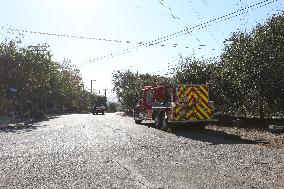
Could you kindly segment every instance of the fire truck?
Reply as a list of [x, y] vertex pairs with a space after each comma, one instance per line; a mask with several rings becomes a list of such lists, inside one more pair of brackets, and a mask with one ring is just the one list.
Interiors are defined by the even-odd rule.
[[133, 116], [136, 124], [140, 124], [144, 120], [155, 120], [155, 127], [159, 129], [165, 130], [179, 123], [189, 125], [204, 126], [209, 123], [215, 121], [213, 107], [214, 109], [214, 102], [209, 100], [209, 92], [208, 85], [204, 84], [175, 84], [177, 85], [161, 86], [145, 86], [142, 90], [138, 103], [133, 111]]

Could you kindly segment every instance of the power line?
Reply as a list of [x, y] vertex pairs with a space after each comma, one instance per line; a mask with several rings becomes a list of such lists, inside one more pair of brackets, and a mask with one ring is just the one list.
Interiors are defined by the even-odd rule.
[[113, 53], [103, 56], [94, 59], [87, 62], [92, 62], [102, 60], [105, 58], [111, 58], [128, 53], [130, 53], [133, 49], [137, 49], [136, 50], [140, 47], [149, 47], [171, 39], [174, 37], [176, 38], [186, 34], [190, 34], [192, 31], [192, 29], [203, 29], [213, 24], [211, 23], [216, 23], [219, 21], [225, 21], [236, 17], [244, 14], [248, 11], [244, 11], [251, 8], [254, 8], [250, 10], [254, 10], [275, 2], [279, 0], [267, 0], [260, 2], [244, 8], [238, 10], [223, 16], [214, 19], [198, 25], [188, 28], [186, 26], [186, 29], [180, 31], [169, 35], [164, 37], [159, 38], [148, 42], [147, 43], [143, 43], [138, 46], [126, 49], [117, 53]]
[[[194, 28], [195, 29], [202, 29], [206, 28], [215, 23], [225, 21], [239, 16], [247, 13], [248, 12], [275, 2], [279, 0], [265, 0], [258, 3], [245, 7], [242, 8], [230, 13], [225, 15], [208, 21], [192, 27], [185, 27], [185, 29], [171, 34], [166, 36], [162, 37], [156, 39], [145, 43], [141, 42], [138, 42], [137, 45], [130, 48], [125, 49], [121, 51], [102, 56], [85, 62], [92, 62], [101, 60], [107, 58], [111, 58], [125, 54], [130, 52], [139, 48], [145, 47], [145, 48], [160, 44], [163, 48], [166, 45], [162, 44], [162, 43], [174, 38], [177, 38], [184, 35], [191, 34]], [[67, 37], [84, 39], [88, 39], [106, 41], [110, 42], [112, 41], [121, 43], [123, 41], [119, 40], [113, 40], [101, 38], [95, 38], [80, 36], [61, 34], [50, 33], [42, 32], [37, 32], [26, 30], [24, 30], [14, 29], [7, 24], [6, 24], [10, 30], [14, 31], [23, 32], [28, 32], [43, 35], [48, 35], [62, 37]], [[127, 43], [133, 43], [135, 42], [129, 41], [124, 41]], [[172, 46], [176, 48], [177, 45]]]
[[[248, 20], [249, 14], [247, 13], [248, 14], [244, 14], [243, 18], [240, 18], [240, 21], [243, 21], [244, 25], [245, 29], [248, 24]], [[244, 2], [242, 1], [244, 0], [237, 0], [237, 7], [238, 5], [241, 9], [242, 8], [246, 6], [248, 5]]]
[[163, 37], [158, 38], [154, 40], [144, 43], [139, 43], [139, 45], [129, 48], [123, 50], [115, 53], [113, 53], [106, 55], [87, 61], [85, 62], [93, 62], [105, 59], [106, 58], [111, 58], [128, 53], [129, 53], [134, 50], [138, 50], [138, 48], [145, 47], [149, 47], [162, 43], [171, 39], [179, 37], [191, 33], [193, 29], [203, 29], [212, 25], [219, 22], [226, 21], [239, 16], [247, 13], [248, 12], [268, 5], [280, 0], [265, 0], [260, 2], [259, 2], [246, 7], [244, 7], [233, 12], [227, 14], [202, 23], [191, 27], [185, 27], [185, 29], [171, 34]]
[[129, 1], [124, 0], [120, 0], [121, 3], [126, 6], [131, 6], [137, 9], [143, 10], [147, 12], [152, 14], [159, 15], [169, 18], [174, 19], [172, 16], [168, 16], [167, 14], [160, 12], [158, 12], [152, 9], [149, 9], [137, 4], [135, 5], [130, 4]]
[[180, 20], [181, 19], [177, 16], [176, 15], [173, 11], [172, 8], [170, 8], [168, 4], [163, 0], [158, 0], [159, 4], [164, 7], [167, 11], [169, 11], [170, 16], [174, 19], [176, 20]]
[[[210, 7], [207, 1], [208, 0], [203, 0], [202, 3], [207, 7], [207, 11], [209, 15], [211, 15], [214, 19], [214, 16], [210, 10]], [[214, 25], [217, 27], [217, 31], [222, 33], [224, 37], [225, 35], [223, 30], [218, 24]]]
[[[193, 6], [189, 6], [193, 9], [192, 10], [195, 14], [199, 20], [200, 22], [204, 22], [204, 21], [201, 16]], [[207, 28], [206, 29], [211, 37], [216, 43], [218, 46], [218, 43], [212, 32]], [[192, 4], [192, 1], [189, 2]], [[205, 2], [203, 1], [202, 1], [203, 3]]]
[[[166, 10], [170, 12], [171, 17], [175, 19], [175, 21], [184, 22], [182, 23], [187, 25], [189, 24], [187, 20], [186, 19], [185, 20], [183, 16], [182, 18], [177, 16], [176, 15], [174, 11], [172, 10], [174, 9], [169, 6], [169, 3], [168, 3], [164, 0], [159, 0], [159, 4], [165, 8], [166, 8]], [[200, 44], [200, 41], [197, 36], [194, 36], [197, 40]], [[193, 37], [193, 35], [191, 33], [192, 37]]]
[[29, 30], [23, 29], [22, 30], [11, 26], [1, 19], [0, 20], [1, 21], [0, 23], [2, 23], [2, 28], [5, 28], [9, 30], [10, 31], [21, 33], [25, 33], [32, 34], [48, 36], [60, 37], [69, 38], [79, 39], [90, 40], [102, 41], [107, 42], [123, 43], [132, 44], [138, 44], [143, 42], [136, 42], [128, 40], [109, 39], [103, 38], [90, 37], [81, 35], [77, 35], [63, 34], [56, 33], [42, 32]]

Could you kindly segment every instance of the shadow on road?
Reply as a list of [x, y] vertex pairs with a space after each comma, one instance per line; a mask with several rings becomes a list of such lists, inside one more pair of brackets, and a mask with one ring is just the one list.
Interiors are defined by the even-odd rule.
[[172, 132], [172, 133], [178, 136], [188, 138], [194, 140], [203, 142], [207, 142], [211, 144], [211, 145], [228, 144], [254, 144], [263, 143], [265, 142], [250, 140], [246, 139], [242, 139], [240, 136], [226, 133], [224, 132], [211, 130], [209, 129], [198, 130], [190, 128], [179, 128]]
[[51, 119], [58, 118], [58, 116], [56, 115], [53, 116], [48, 116], [41, 119], [35, 120], [28, 120], [30, 121], [24, 120], [18, 121], [16, 122], [8, 120], [0, 125], [0, 133], [3, 132], [7, 133], [10, 132], [15, 133], [26, 132], [30, 132], [35, 130], [39, 128], [41, 128], [47, 126], [39, 123], [43, 121], [48, 121]]
[[2, 128], [0, 128], [0, 133], [4, 133], [2, 132], [9, 133], [14, 133], [29, 132], [33, 131], [39, 128], [45, 127], [47, 125], [43, 125], [34, 123], [32, 124], [17, 126], [9, 126]]
[[[264, 144], [268, 142], [261, 141], [244, 139], [237, 135], [230, 134], [220, 131], [216, 131], [209, 129], [211, 128], [203, 129], [199, 129], [191, 127], [187, 127], [185, 126], [183, 127], [178, 127], [171, 131], [170, 133], [171, 133], [179, 137], [182, 137], [198, 141], [211, 143], [209, 144], [213, 145], [226, 144], [260, 144], [258, 143]], [[154, 127], [154, 123], [142, 123], [142, 125], [149, 127]]]

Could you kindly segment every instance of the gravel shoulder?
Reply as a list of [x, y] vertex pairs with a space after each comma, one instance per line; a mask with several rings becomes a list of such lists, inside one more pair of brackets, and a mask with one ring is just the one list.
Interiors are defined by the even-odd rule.
[[237, 136], [241, 138], [242, 139], [253, 141], [257, 144], [266, 147], [271, 148], [275, 148], [284, 149], [284, 133], [273, 133], [269, 131], [262, 129], [250, 129], [235, 127], [223, 127], [215, 125], [214, 125], [207, 126], [208, 131], [209, 130], [220, 132], [224, 134], [228, 134], [233, 136]]

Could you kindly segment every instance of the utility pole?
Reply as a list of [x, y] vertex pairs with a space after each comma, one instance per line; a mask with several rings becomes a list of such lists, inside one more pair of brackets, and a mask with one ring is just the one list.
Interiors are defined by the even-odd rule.
[[97, 81], [95, 80], [91, 80], [91, 95], [93, 90], [92, 84], [93, 86], [93, 81]]
[[91, 80], [91, 95], [92, 93], [92, 81], [94, 80]]

